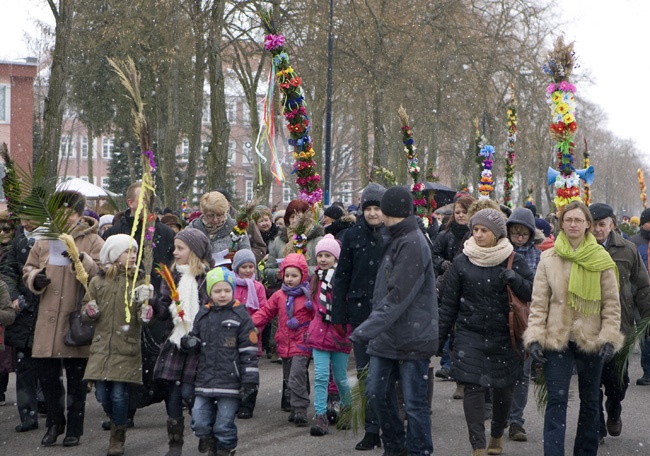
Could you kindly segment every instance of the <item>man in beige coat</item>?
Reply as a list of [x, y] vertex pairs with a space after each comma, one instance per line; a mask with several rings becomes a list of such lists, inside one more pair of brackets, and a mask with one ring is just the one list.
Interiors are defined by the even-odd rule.
[[[76, 277], [74, 266], [66, 257], [67, 252], [61, 248], [59, 241], [40, 239], [34, 244], [23, 270], [25, 284], [40, 298], [32, 354], [39, 366], [39, 376], [45, 398], [48, 413], [46, 422], [47, 432], [40, 443], [45, 447], [55, 444], [58, 436], [66, 432], [63, 446], [77, 446], [83, 431], [86, 391], [83, 377], [89, 352], [89, 346], [75, 347], [64, 345], [64, 338], [69, 329], [69, 315], [76, 309], [83, 296], [83, 287]], [[104, 242], [98, 234], [98, 222], [90, 217], [84, 217], [85, 197], [77, 192], [65, 191], [60, 193], [61, 210], [72, 209], [67, 222], [68, 233], [73, 237], [82, 263], [90, 279], [98, 272], [99, 254]], [[62, 365], [66, 369], [67, 389], [67, 428], [61, 398], [66, 396], [58, 376]]]

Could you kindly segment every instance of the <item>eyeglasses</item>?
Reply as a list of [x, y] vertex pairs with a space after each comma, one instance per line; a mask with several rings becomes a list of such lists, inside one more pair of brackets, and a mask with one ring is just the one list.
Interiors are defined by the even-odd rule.
[[225, 218], [225, 213], [223, 214], [217, 215], [219, 214], [209, 213], [211, 214], [204, 213], [203, 216], [205, 219], [210, 220], [219, 220]]
[[9, 226], [2, 226], [1, 228], [0, 226], [0, 231], [6, 233], [11, 233], [13, 230], [13, 228]]
[[571, 225], [575, 224], [576, 225], [580, 225], [586, 222], [586, 220], [585, 219], [575, 218], [565, 218], [563, 221], [563, 223], [567, 225]]
[[526, 231], [527, 232], [512, 232], [512, 231], [509, 233], [511, 237], [516, 238], [520, 237], [524, 239], [528, 239], [530, 236], [530, 232]]

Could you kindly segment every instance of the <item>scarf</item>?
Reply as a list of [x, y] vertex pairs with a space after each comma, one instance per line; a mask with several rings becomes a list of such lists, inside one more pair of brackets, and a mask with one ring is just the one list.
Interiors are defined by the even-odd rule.
[[310, 287], [308, 281], [305, 281], [296, 287], [290, 287], [283, 283], [282, 282], [281, 290], [288, 296], [286, 303], [287, 325], [290, 329], [296, 329], [300, 326], [297, 320], [294, 316], [294, 301], [296, 297], [304, 294], [306, 298], [305, 307], [311, 311], [313, 307], [310, 297]]
[[235, 274], [237, 287], [247, 287], [247, 296], [245, 306], [252, 309], [257, 310], [259, 309], [259, 301], [255, 289], [254, 280], [250, 279], [241, 278], [238, 274]]
[[219, 230], [225, 223], [225, 222], [219, 226], [215, 225], [208, 225], [205, 220], [205, 219], [202, 218], [202, 222], [206, 233], [208, 237], [212, 240], [216, 235]]
[[474, 238], [472, 236], [464, 243], [463, 252], [468, 258], [471, 263], [480, 267], [492, 267], [501, 264], [509, 257], [513, 250], [513, 246], [507, 238], [501, 238], [494, 247], [481, 247], [477, 245]]
[[575, 252], [564, 232], [560, 232], [555, 242], [555, 252], [563, 259], [572, 263], [570, 272], [568, 288], [568, 305], [572, 308], [586, 316], [596, 315], [600, 313], [601, 301], [601, 288], [600, 279], [602, 271], [613, 268], [615, 272], [618, 285], [618, 269], [608, 252], [598, 243], [592, 234], [588, 232]]
[[172, 302], [169, 306], [169, 310], [173, 318], [174, 326], [168, 340], [179, 348], [181, 338], [192, 330], [194, 320], [200, 308], [198, 287], [199, 287], [195, 276], [189, 272], [189, 265], [177, 265], [176, 269], [181, 275], [177, 288], [179, 295], [180, 307], [184, 312], [182, 320], [178, 315], [178, 310], [176, 307], [176, 303]]
[[332, 304], [332, 300], [327, 298], [331, 295], [333, 288], [332, 281], [337, 264], [335, 264], [332, 268], [325, 270], [317, 270], [317, 272], [320, 284], [320, 288], [319, 301], [321, 305], [321, 309], [325, 309], [325, 311], [319, 310], [322, 315], [322, 321], [325, 322], [331, 323]]

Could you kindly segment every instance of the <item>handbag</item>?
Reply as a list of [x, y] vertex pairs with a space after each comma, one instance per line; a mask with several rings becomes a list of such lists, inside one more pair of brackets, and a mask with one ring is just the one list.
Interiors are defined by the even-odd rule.
[[69, 316], [69, 322], [70, 328], [64, 338], [64, 344], [67, 346], [83, 346], [91, 344], [94, 336], [95, 328], [95, 322], [87, 323], [82, 321], [81, 312], [82, 301], [86, 291], [81, 287], [77, 303], [77, 307]]
[[[523, 302], [520, 298], [519, 299], [508, 284], [506, 287], [510, 309], [509, 314], [509, 328], [511, 343], [514, 350], [519, 354], [521, 350], [519, 348], [523, 340], [523, 335], [528, 325], [528, 319], [530, 311], [530, 302]], [[513, 251], [508, 260], [507, 268], [511, 270], [515, 254]]]

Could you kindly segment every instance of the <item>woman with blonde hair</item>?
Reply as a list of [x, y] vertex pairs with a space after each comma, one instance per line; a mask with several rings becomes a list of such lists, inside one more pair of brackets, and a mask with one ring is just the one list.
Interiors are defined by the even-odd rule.
[[618, 271], [611, 257], [590, 232], [592, 217], [587, 207], [579, 201], [573, 201], [564, 208], [559, 219], [560, 231], [553, 248], [543, 252], [535, 277], [531, 309], [524, 342], [534, 360], [542, 363], [548, 394], [544, 422], [544, 456], [563, 456], [566, 427], [566, 417], [569, 387], [574, 363], [577, 369], [580, 404], [579, 417], [574, 445], [574, 455], [597, 455], [599, 442], [599, 392], [602, 368], [622, 346], [624, 337], [620, 330], [621, 319], [618, 286]]

